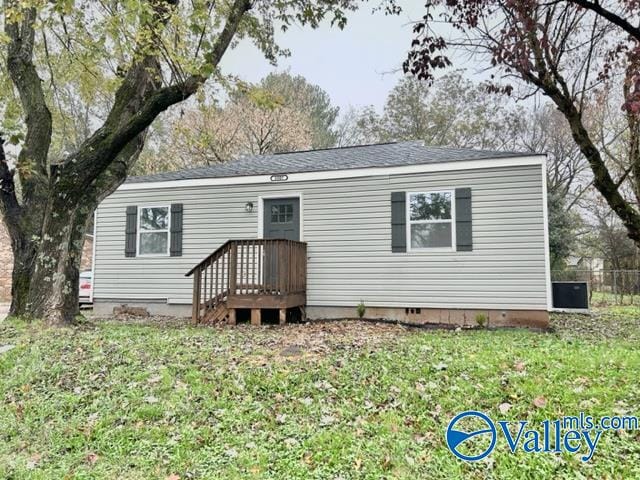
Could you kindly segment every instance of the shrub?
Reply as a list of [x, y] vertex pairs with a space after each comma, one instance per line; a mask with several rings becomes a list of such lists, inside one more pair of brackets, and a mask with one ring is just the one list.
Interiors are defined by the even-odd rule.
[[482, 313], [477, 313], [475, 317], [475, 320], [479, 327], [483, 328], [487, 325], [487, 321], [488, 319], [486, 314]]
[[363, 318], [364, 316], [366, 311], [366, 307], [363, 301], [361, 301], [357, 306], [357, 314], [359, 318]]

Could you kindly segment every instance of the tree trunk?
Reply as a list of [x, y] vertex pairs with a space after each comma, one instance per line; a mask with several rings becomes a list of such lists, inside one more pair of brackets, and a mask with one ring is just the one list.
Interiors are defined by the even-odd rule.
[[62, 174], [55, 181], [42, 224], [42, 230], [38, 232], [42, 239], [32, 263], [30, 273], [30, 285], [26, 313], [27, 317], [43, 319], [49, 324], [64, 324], [75, 323], [79, 310], [79, 271], [86, 231], [95, 210], [101, 201], [109, 195], [125, 181], [128, 171], [136, 162], [144, 146], [146, 132], [143, 132], [126, 146], [119, 154], [113, 164], [94, 181], [90, 187], [80, 192], [73, 186], [73, 178]]
[[[51, 324], [65, 324], [74, 323], [79, 311], [78, 295], [79, 291], [79, 270], [85, 233], [95, 205], [87, 199], [88, 194], [78, 198], [54, 193], [47, 208], [42, 228], [42, 238], [35, 261], [28, 298], [27, 313], [29, 317], [42, 319]], [[55, 192], [69, 191], [68, 186], [60, 189], [54, 188]]]
[[14, 263], [12, 275], [12, 297], [10, 311], [10, 315], [17, 316], [23, 316], [27, 315], [27, 307], [30, 287], [34, 264], [37, 251], [33, 242], [29, 242], [23, 241], [17, 242], [12, 239], [12, 248]]
[[51, 324], [65, 324], [74, 323], [79, 311], [79, 270], [86, 224], [84, 220], [76, 219], [69, 221], [64, 219], [56, 222], [51, 222], [46, 233], [50, 238], [42, 244], [35, 260], [35, 266], [28, 295], [27, 313], [29, 317], [42, 319]]

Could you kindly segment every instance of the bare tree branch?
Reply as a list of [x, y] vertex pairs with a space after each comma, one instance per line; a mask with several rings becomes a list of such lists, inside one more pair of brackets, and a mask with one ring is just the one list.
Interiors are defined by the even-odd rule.
[[605, 9], [599, 1], [594, 2], [587, 0], [566, 0], [583, 8], [590, 10], [621, 28], [640, 42], [640, 28], [633, 25], [625, 18], [609, 10]]

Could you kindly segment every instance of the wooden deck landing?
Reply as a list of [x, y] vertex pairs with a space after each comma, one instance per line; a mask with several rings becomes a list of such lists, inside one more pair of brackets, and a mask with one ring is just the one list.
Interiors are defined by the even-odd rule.
[[194, 276], [192, 319], [194, 323], [215, 323], [225, 321], [231, 324], [236, 324], [236, 309], [251, 309], [251, 324], [261, 325], [262, 309], [279, 309], [279, 323], [286, 323], [287, 309], [299, 308], [303, 317], [306, 303], [306, 276], [307, 260], [305, 243], [290, 240], [274, 239], [255, 239], [251, 240], [229, 240], [218, 249], [189, 271], [185, 276]]

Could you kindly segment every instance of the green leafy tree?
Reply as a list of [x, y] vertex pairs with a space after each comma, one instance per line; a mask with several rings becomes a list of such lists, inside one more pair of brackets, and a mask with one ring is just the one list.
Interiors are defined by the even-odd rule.
[[[1, 23], [4, 30], [0, 38], [1, 75], [0, 108], [4, 136], [17, 145], [17, 153], [0, 147], [0, 209], [10, 237], [15, 261], [13, 276], [11, 313], [43, 318], [52, 323], [72, 322], [77, 313], [78, 273], [83, 236], [96, 205], [123, 182], [143, 149], [149, 126], [161, 112], [194, 96], [206, 82], [223, 79], [220, 62], [233, 42], [250, 38], [271, 62], [286, 52], [273, 41], [276, 25], [285, 30], [296, 23], [316, 27], [325, 17], [341, 28], [346, 22], [346, 12], [355, 7], [355, 0], [336, 0], [271, 2], [266, 0], [149, 0], [113, 0], [97, 2], [88, 0], [6, 0], [1, 7]], [[77, 117], [70, 104], [86, 114], [84, 119]], [[69, 140], [63, 132], [74, 130]]]
[[333, 147], [336, 142], [336, 134], [334, 127], [340, 108], [332, 105], [331, 100], [327, 92], [317, 85], [310, 83], [302, 76], [298, 75], [294, 76], [287, 72], [271, 73], [261, 80], [258, 86], [266, 91], [278, 100], [281, 105], [296, 112], [308, 114], [311, 128], [311, 148], [315, 149]]
[[373, 107], [366, 107], [359, 112], [355, 119], [351, 118], [351, 129], [356, 131], [347, 135], [343, 133], [343, 138], [349, 137], [370, 142], [380, 142], [406, 140], [422, 140], [428, 145], [437, 145], [465, 148], [500, 149], [513, 148], [521, 112], [517, 109], [504, 97], [487, 94], [487, 84], [477, 84], [463, 77], [462, 72], [453, 72], [438, 79], [431, 84], [412, 77], [404, 77], [391, 91], [386, 101], [382, 114], [377, 114]]
[[556, 191], [550, 191], [547, 198], [549, 229], [549, 246], [551, 270], [564, 270], [567, 258], [575, 252], [578, 244], [578, 238], [577, 234], [583, 223], [582, 219], [576, 211], [567, 208], [567, 198]]

